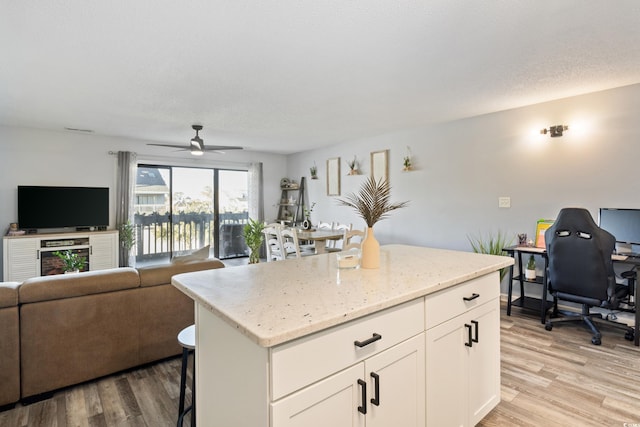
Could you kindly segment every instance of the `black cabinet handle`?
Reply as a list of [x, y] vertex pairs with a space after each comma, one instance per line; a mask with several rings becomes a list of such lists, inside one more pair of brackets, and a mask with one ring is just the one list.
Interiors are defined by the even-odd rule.
[[372, 337], [364, 341], [357, 341], [359, 340], [354, 341], [354, 345], [361, 348], [381, 339], [382, 339], [382, 335], [375, 333], [374, 332]]
[[466, 301], [471, 301], [479, 297], [480, 297], [480, 295], [476, 293], [473, 293], [471, 297], [463, 297], [463, 300]]
[[465, 346], [472, 347], [473, 340], [472, 335], [472, 326], [469, 324], [464, 324], [465, 328], [467, 328], [468, 334], [468, 339], [466, 343], [465, 341]]
[[366, 382], [361, 379], [358, 379], [357, 382], [361, 387], [362, 399], [362, 406], [358, 406], [358, 411], [366, 415], [367, 411], [366, 404]]
[[478, 343], [479, 337], [479, 322], [474, 320], [471, 321], [471, 322], [475, 327], [475, 338], [472, 339], [472, 342]]
[[374, 396], [370, 401], [373, 405], [380, 406], [380, 379], [379, 375], [371, 371], [370, 376], [373, 378], [374, 382]]

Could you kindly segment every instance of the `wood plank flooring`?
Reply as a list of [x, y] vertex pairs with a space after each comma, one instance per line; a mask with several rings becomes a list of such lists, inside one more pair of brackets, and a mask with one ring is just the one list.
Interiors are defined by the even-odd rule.
[[[502, 402], [478, 425], [483, 426], [625, 426], [640, 425], [640, 349], [624, 339], [624, 334], [612, 329], [603, 329], [602, 346], [593, 346], [590, 342], [591, 334], [580, 325], [561, 325], [548, 332], [535, 316], [522, 313], [515, 307], [511, 317], [506, 316], [503, 306], [501, 316]], [[176, 425], [179, 392], [180, 358], [175, 358], [57, 392], [52, 398], [25, 406], [19, 405], [15, 408], [0, 413], [0, 427], [137, 426], [155, 427]], [[187, 391], [187, 405], [190, 404], [190, 390]], [[189, 425], [191, 419], [187, 416], [185, 426]]]

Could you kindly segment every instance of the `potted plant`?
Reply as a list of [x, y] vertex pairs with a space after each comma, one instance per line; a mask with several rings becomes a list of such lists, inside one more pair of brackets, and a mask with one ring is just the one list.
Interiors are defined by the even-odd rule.
[[358, 175], [358, 167], [356, 157], [355, 155], [354, 158], [352, 161], [347, 161], [350, 171], [349, 171], [348, 175]]
[[311, 179], [318, 179], [317, 172], [317, 167], [314, 162], [314, 166], [310, 167], [310, 171]]
[[310, 216], [317, 202], [313, 202], [308, 210], [305, 206], [304, 211], [304, 220], [302, 224], [303, 228], [303, 229], [307, 230], [311, 229], [311, 220]]
[[249, 264], [259, 263], [260, 259], [260, 251], [263, 240], [264, 223], [260, 221], [249, 218], [248, 223], [243, 226], [243, 237], [245, 238], [245, 242], [250, 249]]
[[[513, 239], [507, 239], [506, 235], [502, 231], [498, 231], [495, 235], [492, 233], [485, 237], [480, 234], [479, 236], [469, 236], [467, 237], [471, 245], [472, 249], [475, 253], [494, 255], [506, 255], [503, 249], [511, 245]], [[500, 269], [500, 280], [502, 281], [507, 272], [507, 268]]]
[[133, 224], [129, 221], [125, 222], [127, 223], [122, 223], [119, 228], [119, 237], [121, 248], [121, 266], [125, 267], [129, 266], [129, 257], [131, 249], [135, 243], [135, 230]]
[[86, 257], [80, 255], [76, 253], [71, 250], [67, 250], [62, 252], [58, 251], [53, 252], [54, 255], [58, 257], [62, 260], [63, 264], [62, 268], [65, 274], [68, 273], [77, 273], [86, 266]]
[[525, 279], [535, 281], [536, 279], [535, 260], [533, 255], [530, 255], [525, 271]]
[[362, 268], [379, 268], [379, 244], [375, 238], [373, 232], [373, 227], [376, 222], [387, 217], [387, 215], [390, 211], [404, 207], [409, 203], [408, 201], [397, 203], [390, 203], [390, 190], [391, 188], [387, 180], [382, 179], [377, 182], [374, 177], [370, 176], [367, 181], [363, 184], [358, 194], [352, 193], [344, 199], [338, 199], [338, 203], [345, 206], [352, 207], [365, 221], [368, 226], [366, 236], [361, 245], [362, 251], [362, 259], [361, 264]]

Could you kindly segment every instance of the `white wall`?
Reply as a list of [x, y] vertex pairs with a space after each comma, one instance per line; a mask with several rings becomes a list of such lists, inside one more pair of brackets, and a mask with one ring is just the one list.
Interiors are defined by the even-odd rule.
[[[309, 176], [309, 167], [317, 163], [320, 180], [310, 180], [309, 200], [318, 202], [312, 214], [312, 220], [351, 222], [359, 229], [366, 225], [349, 208], [337, 206], [335, 197], [326, 196], [326, 159], [341, 156], [341, 195], [356, 191], [370, 172], [369, 152], [390, 149], [390, 179], [393, 201], [410, 200], [410, 207], [396, 211], [375, 226], [376, 236], [381, 243], [404, 243], [464, 250], [471, 250], [467, 236], [501, 230], [513, 236], [524, 231], [533, 237], [536, 221], [541, 218], [554, 218], [562, 207], [577, 206], [588, 208], [596, 220], [599, 207], [640, 208], [639, 183], [636, 177], [637, 162], [640, 158], [640, 84], [487, 115], [345, 143], [288, 157], [288, 170], [292, 177]], [[570, 125], [563, 137], [555, 138], [539, 134], [540, 129], [558, 124]], [[408, 145], [412, 150], [416, 171], [402, 173], [402, 161]], [[355, 154], [361, 163], [363, 176], [347, 176], [347, 163]], [[511, 196], [511, 209], [498, 208], [499, 196]]]
[[[276, 200], [280, 198], [279, 182], [286, 167], [286, 156], [253, 152], [228, 152], [224, 155], [209, 154], [195, 160], [187, 153], [183, 154], [156, 147], [147, 147], [145, 141], [62, 132], [56, 132], [0, 126], [0, 169], [2, 173], [0, 184], [0, 229], [4, 235], [11, 222], [17, 222], [17, 185], [97, 186], [110, 188], [110, 228], [115, 228], [115, 200], [117, 165], [117, 157], [107, 153], [111, 151], [132, 151], [138, 153], [138, 161], [159, 164], [177, 164], [188, 166], [221, 167], [235, 169], [246, 169], [250, 162], [263, 162], [263, 172], [265, 183], [265, 200]], [[276, 208], [267, 202], [264, 213], [268, 219], [276, 216]]]

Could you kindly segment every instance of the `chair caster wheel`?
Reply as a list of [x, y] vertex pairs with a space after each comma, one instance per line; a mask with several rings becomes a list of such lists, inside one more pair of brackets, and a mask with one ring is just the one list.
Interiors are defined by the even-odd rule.
[[629, 341], [633, 341], [634, 339], [634, 332], [632, 329], [631, 331], [627, 331], [625, 334], [625, 339]]
[[593, 345], [601, 345], [601, 339], [597, 337], [593, 337], [591, 341]]
[[550, 323], [552, 322], [548, 322], [545, 324], [545, 328], [547, 331], [551, 331], [553, 327], [554, 326]]

